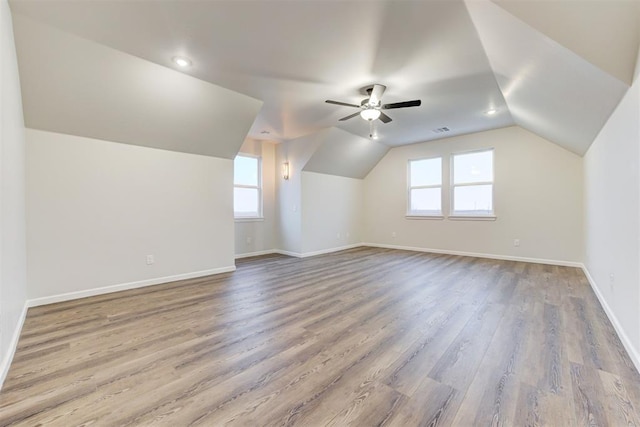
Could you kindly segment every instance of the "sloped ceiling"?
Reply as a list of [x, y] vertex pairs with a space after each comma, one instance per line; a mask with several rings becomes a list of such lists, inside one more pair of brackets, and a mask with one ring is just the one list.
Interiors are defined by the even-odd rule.
[[539, 33], [492, 2], [490, 1], [468, 1], [468, 8], [509, 109], [516, 124], [560, 145], [577, 154], [584, 154], [628, 88], [626, 84], [555, 41]]
[[[334, 126], [363, 138], [369, 134], [368, 124], [357, 117], [343, 123], [337, 120], [354, 110], [323, 103], [326, 98], [358, 103], [365, 97], [361, 89], [373, 83], [386, 84], [385, 103], [421, 98], [422, 107], [389, 111], [393, 123], [376, 122], [379, 143], [390, 147], [518, 124], [578, 154], [584, 153], [628, 87], [638, 49], [638, 14], [626, 13], [626, 0], [562, 0], [534, 1], [484, 0], [354, 1], [219, 0], [210, 2], [163, 1], [159, 2], [112, 1], [16, 0], [10, 2], [14, 17], [22, 15], [86, 39], [166, 67], [174, 67], [170, 58], [183, 54], [194, 61], [187, 74], [265, 102], [248, 132], [250, 137], [286, 141]], [[29, 39], [30, 30], [19, 22], [16, 30], [25, 42], [18, 45], [18, 57], [40, 55], [41, 45]], [[46, 92], [34, 93], [33, 98], [24, 109], [28, 123]], [[90, 71], [76, 61], [78, 68], [66, 68], [70, 79], [88, 80], [81, 74]], [[96, 99], [115, 97], [108, 84], [96, 89]], [[54, 63], [69, 59], [51, 54], [46, 59], [56, 70], [64, 67]], [[446, 135], [432, 132], [441, 126], [451, 129]], [[494, 115], [484, 114], [489, 108], [498, 110]], [[60, 45], [58, 51], [71, 48]]]
[[555, 41], [627, 85], [632, 83], [635, 60], [637, 54], [639, 37], [637, 22], [640, 11], [640, 2], [634, 0], [626, 1], [566, 1], [548, 0], [544, 1], [534, 0], [492, 0], [499, 6], [528, 25]]
[[260, 101], [187, 75], [42, 24], [17, 14], [14, 19], [26, 127], [162, 149], [233, 159], [237, 153], [262, 105]]
[[304, 171], [308, 171], [354, 178], [363, 179], [374, 166], [382, 159], [390, 148], [373, 140], [357, 136], [337, 128], [332, 128], [323, 132], [323, 141], [314, 152], [309, 160], [303, 168]]
[[[326, 104], [325, 99], [335, 99], [359, 104], [365, 96], [361, 89], [373, 83], [385, 84], [388, 88], [383, 99], [385, 103], [421, 99], [424, 104], [418, 108], [388, 111], [394, 121], [388, 124], [376, 123], [381, 143], [390, 146], [419, 142], [443, 137], [433, 129], [448, 127], [450, 136], [509, 125], [513, 123], [463, 1], [352, 1], [221, 0], [200, 2], [182, 1], [108, 1], [21, 0], [10, 2], [14, 15], [24, 15], [71, 33], [158, 64], [173, 67], [171, 57], [182, 54], [193, 60], [193, 66], [184, 73], [264, 101], [264, 105], [247, 136], [254, 138], [288, 140], [334, 126], [363, 137], [369, 134], [368, 124], [358, 117], [344, 123], [337, 120], [353, 112], [350, 108]], [[499, 113], [488, 117], [483, 113], [492, 107]]]

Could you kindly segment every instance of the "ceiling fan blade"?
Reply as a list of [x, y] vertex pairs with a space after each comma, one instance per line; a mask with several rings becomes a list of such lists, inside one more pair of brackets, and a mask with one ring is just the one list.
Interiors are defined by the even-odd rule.
[[411, 107], [420, 106], [421, 104], [421, 100], [415, 100], [411, 101], [408, 101], [382, 105], [381, 109], [395, 109], [400, 108]]
[[377, 84], [374, 84], [370, 94], [369, 102], [371, 106], [372, 105], [376, 106], [380, 104], [381, 100], [383, 94], [386, 89], [386, 86]]
[[344, 117], [338, 120], [341, 121], [345, 121], [354, 117], [358, 116], [360, 113], [361, 112], [357, 112], [345, 117]]
[[389, 116], [382, 112], [380, 113], [379, 119], [384, 123], [388, 123], [392, 121], [392, 120]]
[[330, 100], [326, 100], [325, 102], [331, 104], [339, 105], [343, 106], [347, 106], [351, 107], [360, 108], [360, 105], [353, 104], [342, 102]]

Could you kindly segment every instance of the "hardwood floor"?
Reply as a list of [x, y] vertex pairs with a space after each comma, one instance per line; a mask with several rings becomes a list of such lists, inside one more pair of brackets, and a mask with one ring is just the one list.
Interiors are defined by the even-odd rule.
[[0, 425], [57, 426], [193, 425], [408, 426], [461, 426], [492, 425], [605, 426], [640, 425], [640, 378], [580, 269], [372, 248], [361, 248], [302, 260], [275, 255], [238, 261], [237, 272], [38, 307], [29, 310], [10, 373], [0, 394]]

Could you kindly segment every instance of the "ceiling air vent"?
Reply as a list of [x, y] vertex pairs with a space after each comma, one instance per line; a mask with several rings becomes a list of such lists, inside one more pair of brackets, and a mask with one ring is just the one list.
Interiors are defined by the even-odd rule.
[[450, 132], [450, 129], [447, 127], [440, 127], [442, 128], [433, 129], [432, 132], [437, 133], [441, 133]]

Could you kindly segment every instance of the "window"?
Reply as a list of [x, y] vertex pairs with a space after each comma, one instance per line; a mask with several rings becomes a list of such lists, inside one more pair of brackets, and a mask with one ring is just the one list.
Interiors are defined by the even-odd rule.
[[442, 216], [442, 157], [414, 160], [409, 161], [408, 216]]
[[236, 218], [260, 218], [262, 215], [262, 199], [261, 176], [261, 158], [244, 155], [237, 155], [234, 161], [234, 214]]
[[467, 216], [493, 216], [493, 149], [452, 155], [452, 215]]

